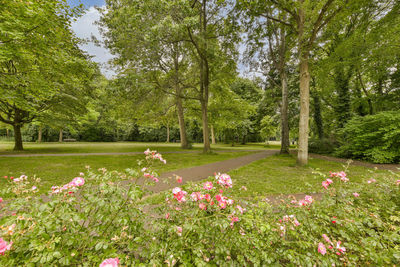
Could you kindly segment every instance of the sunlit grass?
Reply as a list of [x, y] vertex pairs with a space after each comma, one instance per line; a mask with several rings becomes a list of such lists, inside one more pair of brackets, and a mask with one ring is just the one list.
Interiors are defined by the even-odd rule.
[[[121, 171], [127, 168], [133, 168], [137, 166], [137, 160], [143, 160], [145, 155], [116, 155], [110, 156], [72, 156], [52, 157], [42, 156], [44, 157], [0, 158], [0, 187], [6, 180], [2, 176], [19, 176], [23, 174], [30, 176], [36, 175], [42, 179], [41, 191], [47, 191], [53, 185], [61, 185], [70, 181], [73, 177], [78, 176], [80, 172], [84, 171], [87, 164], [93, 169], [105, 167], [109, 170], [116, 170]], [[176, 154], [164, 154], [163, 156], [167, 161], [166, 165], [160, 163], [158, 166], [160, 173], [185, 168], [207, 164], [250, 154], [251, 152], [239, 152], [219, 153], [206, 154], [198, 153]]]

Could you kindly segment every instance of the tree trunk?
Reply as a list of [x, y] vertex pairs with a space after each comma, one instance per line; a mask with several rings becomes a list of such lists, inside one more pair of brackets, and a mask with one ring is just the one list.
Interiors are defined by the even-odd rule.
[[38, 143], [41, 143], [42, 141], [42, 127], [43, 129], [42, 125], [39, 126], [38, 137]]
[[6, 132], [6, 137], [9, 138], [9, 129], [7, 127]]
[[203, 152], [206, 153], [210, 152], [211, 148], [210, 147], [210, 143], [209, 136], [210, 138], [208, 123], [208, 118], [207, 113], [208, 109], [207, 104], [204, 100], [202, 102], [201, 100], [202, 118], [203, 137], [203, 142], [204, 146], [203, 148]]
[[306, 165], [308, 162], [308, 144], [309, 122], [309, 90], [310, 78], [308, 62], [309, 60], [309, 45], [305, 43], [304, 38], [305, 13], [303, 7], [299, 7], [298, 30], [299, 54], [300, 88], [300, 107], [299, 130], [298, 152], [297, 161], [298, 165]]
[[214, 131], [214, 127], [215, 126], [211, 125], [211, 137], [213, 146], [215, 143], [216, 145], [215, 135]]
[[60, 129], [59, 134], [59, 142], [63, 142], [63, 131], [64, 130]]
[[167, 138], [166, 142], [169, 143], [170, 141], [170, 129], [169, 125], [165, 126], [167, 127]]
[[14, 151], [21, 151], [23, 150], [23, 146], [21, 130], [21, 125], [18, 123], [13, 125], [14, 131], [14, 138], [15, 142]]
[[180, 97], [176, 97], [177, 110], [178, 116], [179, 126], [180, 134], [180, 138], [181, 148], [183, 149], [187, 149], [188, 147], [188, 142], [187, 138], [185, 122], [184, 117], [184, 109], [183, 111], [182, 101]]
[[287, 75], [285, 70], [284, 69], [281, 73], [282, 93], [281, 117], [281, 147], [280, 154], [288, 154], [289, 152], [290, 141], [289, 138], [289, 132], [288, 111], [288, 90], [287, 79]]

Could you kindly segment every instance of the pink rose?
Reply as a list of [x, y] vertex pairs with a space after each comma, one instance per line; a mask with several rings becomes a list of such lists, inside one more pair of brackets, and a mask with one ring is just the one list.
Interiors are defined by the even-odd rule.
[[240, 212], [242, 215], [245, 210], [244, 207], [243, 209], [240, 205], [237, 205], [236, 207]]
[[225, 209], [227, 205], [226, 206], [226, 202], [222, 201], [219, 203], [219, 205], [221, 209]]
[[212, 182], [207, 182], [205, 183], [203, 188], [207, 190], [209, 190], [213, 189], [213, 185]]
[[327, 254], [326, 253], [326, 248], [324, 244], [320, 242], [318, 245], [318, 252], [322, 254], [323, 255]]
[[111, 258], [104, 260], [100, 265], [99, 267], [118, 267], [119, 265], [119, 259], [117, 258]]
[[8, 249], [9, 251], [12, 245], [12, 242], [9, 243], [9, 244], [4, 240], [1, 238], [0, 239], [0, 255], [4, 255], [4, 254]]
[[306, 195], [305, 198], [305, 202], [309, 203], [310, 204], [314, 201], [312, 197], [313, 196]]
[[207, 209], [206, 204], [202, 203], [199, 203], [199, 208], [202, 210], [206, 210]]
[[331, 244], [332, 243], [328, 236], [325, 234], [322, 235], [322, 236], [326, 242]]
[[182, 227], [178, 226], [177, 227], [177, 233], [180, 237], [182, 235], [182, 231], [183, 231]]
[[85, 181], [83, 178], [79, 177], [75, 177], [71, 182], [70, 184], [73, 185], [77, 186], [81, 186], [84, 185]]
[[354, 192], [353, 195], [355, 197], [359, 197], [359, 194], [356, 192]]
[[0, 196], [0, 203], [4, 202], [3, 201], [3, 200]]

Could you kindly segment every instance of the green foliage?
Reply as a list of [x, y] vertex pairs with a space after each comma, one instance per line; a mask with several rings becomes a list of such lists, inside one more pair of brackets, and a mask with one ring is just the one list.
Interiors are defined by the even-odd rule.
[[262, 118], [260, 125], [261, 130], [260, 131], [261, 136], [267, 141], [268, 141], [270, 137], [274, 136], [276, 134], [277, 128], [271, 116], [267, 115]]
[[72, 9], [63, 1], [50, 0], [46, 1], [13, 1], [4, 1], [0, 6], [0, 121], [14, 126], [16, 132], [15, 137], [17, 150], [22, 150], [22, 143], [20, 139], [20, 130], [21, 126], [34, 120], [51, 121], [59, 127], [69, 120], [73, 120], [76, 114], [81, 114], [85, 111], [85, 107], [92, 77], [96, 74], [96, 68], [78, 47], [80, 41], [76, 38], [71, 29], [71, 23], [74, 16], [78, 15], [81, 11], [80, 7]]
[[335, 141], [327, 138], [322, 138], [324, 139], [310, 139], [309, 142], [309, 151], [310, 153], [325, 154], [330, 154], [334, 152], [338, 145]]
[[363, 117], [356, 117], [349, 121], [340, 133], [340, 146], [336, 152], [337, 155], [344, 157], [349, 157], [371, 161], [377, 163], [396, 163], [400, 162], [400, 113], [396, 111], [397, 112], [381, 112], [375, 115], [370, 115]]
[[[35, 178], [20, 177], [1, 189], [1, 195], [5, 197], [4, 202], [0, 204], [4, 215], [0, 219], [0, 230], [4, 241], [13, 242], [9, 250], [0, 256], [0, 265], [13, 266], [32, 264], [66, 266], [75, 265], [90, 266], [97, 265], [107, 258], [118, 257], [123, 265], [190, 265], [203, 266], [214, 265], [253, 266], [276, 265], [361, 265], [390, 266], [399, 263], [400, 200], [399, 175], [387, 173], [384, 177], [374, 175], [373, 170], [369, 174], [370, 181], [355, 182], [350, 175], [346, 183], [340, 176], [331, 174], [332, 181], [321, 200], [316, 200], [309, 196], [296, 200], [291, 197], [284, 197], [276, 203], [266, 199], [260, 201], [240, 200], [235, 195], [235, 190], [216, 182], [222, 176], [210, 177], [213, 187], [206, 189], [204, 184], [187, 184], [184, 193], [180, 187], [162, 194], [162, 202], [150, 206], [141, 200], [146, 191], [140, 186], [147, 182], [137, 182], [141, 174], [140, 164], [137, 169], [128, 169], [123, 172], [108, 171], [100, 168], [97, 173], [89, 169], [84, 175], [85, 184], [64, 189], [56, 188], [43, 200], [32, 186], [41, 181]], [[156, 176], [157, 163], [147, 157], [144, 172]], [[323, 254], [317, 250], [322, 243], [327, 252]], [[320, 182], [327, 178], [327, 174], [314, 172], [321, 175]], [[197, 192], [193, 198], [190, 192]]]

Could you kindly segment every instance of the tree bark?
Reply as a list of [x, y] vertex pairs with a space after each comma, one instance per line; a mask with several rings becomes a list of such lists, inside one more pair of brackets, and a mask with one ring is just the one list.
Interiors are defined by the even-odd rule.
[[14, 138], [15, 142], [14, 151], [21, 151], [23, 150], [23, 146], [21, 130], [21, 125], [18, 123], [17, 123], [13, 125], [14, 131]]
[[208, 109], [207, 104], [208, 106], [208, 100], [206, 103], [203, 99], [203, 101], [201, 101], [202, 115], [202, 119], [203, 137], [203, 142], [204, 146], [203, 148], [203, 152], [206, 153], [210, 152], [211, 148], [210, 147], [210, 142], [209, 138], [210, 136], [208, 124], [208, 119], [207, 112], [208, 114]]
[[60, 129], [59, 134], [59, 142], [63, 142], [63, 131], [64, 130]]
[[166, 142], [169, 143], [170, 141], [170, 128], [168, 124], [167, 123], [166, 129], [167, 127], [167, 138]]
[[299, 10], [298, 26], [299, 52], [300, 88], [300, 107], [299, 130], [299, 135], [298, 150], [297, 163], [300, 165], [306, 165], [308, 162], [308, 144], [309, 122], [309, 87], [310, 83], [309, 64], [309, 53], [310, 49], [309, 44], [306, 44], [304, 38], [305, 13], [303, 7], [300, 7]]
[[38, 137], [38, 143], [41, 143], [42, 141], [42, 130], [43, 126], [41, 125], [39, 126]]
[[174, 47], [175, 51], [174, 60], [174, 71], [175, 69], [174, 78], [174, 82], [176, 97], [176, 101], [178, 120], [179, 124], [180, 136], [181, 149], [187, 149], [188, 147], [188, 143], [186, 131], [186, 127], [184, 117], [184, 111], [182, 101], [181, 93], [181, 88], [179, 82], [179, 58], [178, 49], [175, 44]]
[[7, 127], [6, 132], [6, 137], [9, 138], [9, 129]]
[[177, 109], [179, 125], [180, 133], [180, 138], [181, 148], [183, 149], [187, 149], [188, 147], [188, 143], [186, 131], [186, 127], [184, 117], [184, 112], [182, 104], [182, 101], [180, 97], [177, 97], [176, 101], [177, 103]]
[[211, 137], [213, 146], [215, 143], [216, 145], [215, 135], [214, 131], [214, 127], [215, 126], [211, 125]]
[[288, 111], [288, 90], [287, 79], [287, 75], [285, 70], [284, 69], [281, 73], [282, 93], [281, 117], [281, 147], [280, 154], [288, 154], [289, 152], [290, 141], [289, 138], [289, 132]]

